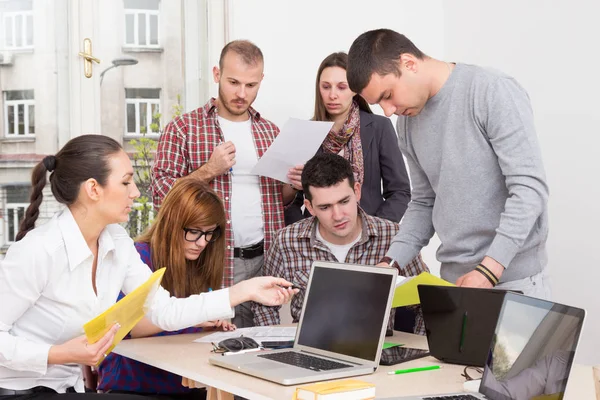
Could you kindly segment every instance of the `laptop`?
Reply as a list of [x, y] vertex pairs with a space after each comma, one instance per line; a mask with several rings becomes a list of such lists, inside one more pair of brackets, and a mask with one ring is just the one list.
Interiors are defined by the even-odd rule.
[[546, 399], [559, 400], [563, 398], [585, 316], [585, 310], [514, 293], [506, 292], [488, 355], [478, 393], [458, 393], [454, 394], [400, 397], [389, 398], [388, 400], [478, 400], [482, 399], [493, 400], [539, 400]]
[[208, 359], [211, 364], [223, 367], [284, 385], [290, 385], [369, 374], [373, 373], [378, 367], [390, 311], [397, 274], [397, 269], [317, 261], [313, 263], [309, 278], [301, 316], [297, 329], [294, 345], [291, 349], [270, 350], [226, 356], [214, 355]]
[[429, 350], [432, 356], [444, 362], [483, 367], [486, 361], [506, 291], [501, 290], [443, 286], [417, 285], [425, 324]]

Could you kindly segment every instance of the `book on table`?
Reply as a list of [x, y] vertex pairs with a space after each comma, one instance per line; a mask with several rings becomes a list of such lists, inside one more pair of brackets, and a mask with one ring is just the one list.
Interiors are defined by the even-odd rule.
[[371, 383], [355, 379], [346, 379], [346, 380], [323, 382], [297, 387], [293, 400], [366, 400], [375, 398], [375, 385]]

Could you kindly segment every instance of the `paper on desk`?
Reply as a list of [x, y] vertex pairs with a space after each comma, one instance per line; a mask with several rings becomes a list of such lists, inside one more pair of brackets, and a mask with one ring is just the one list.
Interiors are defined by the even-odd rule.
[[216, 343], [225, 339], [234, 338], [241, 336], [254, 338], [253, 339], [258, 342], [267, 341], [282, 341], [293, 340], [296, 335], [296, 327], [274, 327], [267, 326], [263, 327], [238, 328], [234, 331], [222, 332], [216, 332], [194, 340], [194, 342], [205, 343]]
[[333, 125], [333, 122], [321, 121], [310, 121], [290, 118], [283, 127], [277, 138], [271, 145], [252, 169], [250, 173], [273, 178], [286, 183], [290, 183], [287, 177], [288, 170], [294, 166], [303, 164], [314, 156]]
[[423, 272], [417, 276], [407, 277], [398, 276], [396, 283], [396, 287], [392, 304], [392, 307], [399, 307], [411, 305], [420, 304], [420, 301], [418, 293], [417, 285], [421, 284], [445, 286], [455, 286], [451, 283], [433, 275], [427, 272]]
[[103, 337], [106, 332], [117, 322], [121, 325], [114, 338], [112, 346], [108, 350], [106, 354], [110, 353], [113, 349], [131, 330], [144, 316], [146, 312], [146, 305], [152, 298], [160, 283], [166, 268], [161, 268], [153, 273], [148, 280], [120, 300], [101, 314], [86, 323], [83, 327], [89, 343], [91, 344], [96, 342]]

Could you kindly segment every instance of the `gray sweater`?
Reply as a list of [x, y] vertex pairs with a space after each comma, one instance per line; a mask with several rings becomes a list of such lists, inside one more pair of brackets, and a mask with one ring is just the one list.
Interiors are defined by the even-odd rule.
[[436, 231], [441, 241], [437, 254], [443, 278], [452, 282], [475, 267], [486, 255], [501, 263], [506, 268], [500, 282], [522, 279], [540, 272], [547, 263], [545, 244], [548, 232], [548, 217], [547, 208], [548, 190], [530, 103], [527, 93], [515, 80], [507, 75], [472, 65], [457, 64], [449, 78], [439, 92], [429, 100], [420, 114], [414, 117], [399, 117], [397, 125], [400, 147], [408, 162], [413, 189], [411, 201], [387, 255], [404, 265], [414, 258]]

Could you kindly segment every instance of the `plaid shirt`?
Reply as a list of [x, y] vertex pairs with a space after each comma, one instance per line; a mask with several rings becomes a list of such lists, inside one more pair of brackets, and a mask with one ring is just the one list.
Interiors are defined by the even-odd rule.
[[[265, 259], [263, 274], [267, 276], [278, 276], [304, 287], [292, 298], [290, 308], [294, 323], [299, 321], [305, 294], [305, 290], [313, 261], [323, 261], [338, 262], [335, 256], [323, 242], [316, 238], [316, 231], [318, 224], [315, 216], [302, 220], [279, 231]], [[359, 206], [359, 215], [362, 221], [362, 237], [349, 251], [344, 262], [351, 264], [374, 265], [378, 263], [385, 254], [398, 230], [398, 224], [384, 219], [367, 215]], [[280, 324], [279, 306], [271, 307], [253, 303], [254, 321], [257, 326], [276, 325]], [[401, 276], [414, 276], [429, 270], [419, 255], [404, 267], [398, 268]], [[425, 328], [420, 307], [415, 307], [417, 314], [414, 333], [425, 334]], [[390, 326], [393, 327], [393, 312], [391, 316]]]
[[[175, 394], [188, 393], [192, 389], [182, 386], [182, 377], [160, 369], [111, 352], [98, 367], [98, 389], [105, 392], [109, 390], [126, 391], [149, 394]], [[148, 243], [135, 243], [136, 248], [142, 260], [154, 271]], [[164, 331], [152, 336], [166, 336], [180, 334], [201, 332], [202, 328], [191, 327], [177, 331]], [[117, 301], [124, 297], [123, 293], [119, 293]], [[126, 339], [131, 338], [127, 334]]]
[[[214, 97], [207, 104], [200, 108], [176, 118], [167, 125], [159, 140], [153, 171], [151, 187], [155, 209], [159, 208], [164, 198], [177, 179], [188, 175], [208, 162], [216, 146], [225, 141], [224, 137], [219, 125], [217, 108]], [[278, 230], [284, 227], [284, 209], [282, 193], [282, 183], [267, 177], [260, 176], [259, 183], [262, 200], [262, 208], [264, 227], [264, 243], [265, 251], [268, 249], [274, 235]], [[224, 202], [228, 227], [226, 231], [226, 264], [224, 269], [223, 288], [233, 285], [233, 251], [234, 247], [233, 228], [235, 221], [231, 221], [231, 174], [225, 174], [215, 177], [210, 185]], [[252, 123], [252, 133], [258, 157], [260, 159], [279, 133], [279, 129], [272, 123], [262, 118], [259, 113], [250, 107], [249, 112]]]

